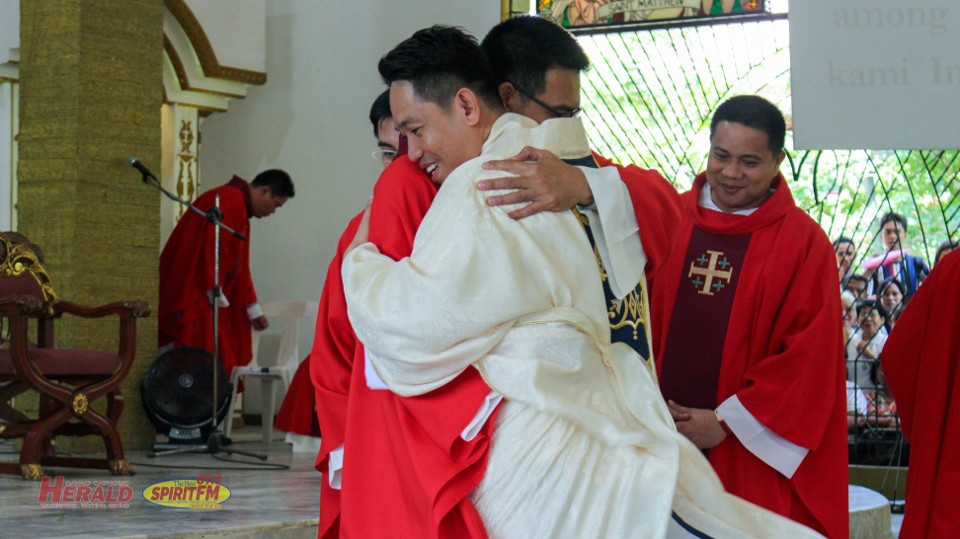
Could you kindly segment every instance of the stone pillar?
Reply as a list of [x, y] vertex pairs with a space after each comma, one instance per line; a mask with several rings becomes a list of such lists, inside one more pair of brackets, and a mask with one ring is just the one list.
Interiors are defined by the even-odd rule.
[[[51, 277], [59, 297], [91, 306], [121, 299], [144, 299], [157, 306], [160, 215], [158, 191], [141, 183], [139, 173], [127, 165], [128, 156], [135, 155], [159, 174], [161, 143], [163, 0], [21, 0], [20, 126], [17, 217], [20, 231], [43, 248]], [[152, 442], [154, 431], [143, 415], [138, 386], [154, 357], [157, 324], [155, 314], [138, 322], [138, 351], [136, 363], [123, 386], [126, 404], [119, 429], [126, 449], [144, 448]], [[117, 328], [113, 321], [109, 324], [63, 320], [57, 327], [57, 346], [116, 348]], [[102, 444], [82, 444], [81, 450], [102, 450]]]

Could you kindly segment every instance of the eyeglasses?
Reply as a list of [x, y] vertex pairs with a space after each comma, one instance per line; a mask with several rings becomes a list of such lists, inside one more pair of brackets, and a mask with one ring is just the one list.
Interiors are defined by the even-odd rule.
[[385, 148], [379, 148], [372, 151], [372, 157], [382, 162], [384, 166], [388, 165], [395, 158], [397, 154], [397, 150]]
[[550, 113], [556, 118], [572, 118], [578, 116], [583, 109], [579, 107], [571, 109], [557, 109], [539, 99], [516, 84], [511, 82], [515, 89], [522, 95], [542, 107]]

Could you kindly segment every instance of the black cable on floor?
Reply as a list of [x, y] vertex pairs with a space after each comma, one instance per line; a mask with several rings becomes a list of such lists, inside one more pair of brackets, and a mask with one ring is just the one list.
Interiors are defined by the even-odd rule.
[[[219, 457], [215, 455], [210, 456], [218, 461], [248, 465], [243, 467], [218, 467], [217, 470], [238, 470], [261, 471], [284, 470], [290, 469], [290, 465], [271, 463], [259, 463]], [[154, 464], [142, 462], [136, 462], [130, 461], [131, 466], [138, 466], [167, 469], [191, 469], [210, 470], [211, 466], [176, 465], [168, 464]]]

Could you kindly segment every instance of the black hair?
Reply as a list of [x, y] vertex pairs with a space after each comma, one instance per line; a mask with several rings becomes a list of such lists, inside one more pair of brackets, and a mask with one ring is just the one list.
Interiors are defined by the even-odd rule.
[[902, 226], [904, 232], [907, 232], [908, 228], [907, 222], [904, 216], [898, 213], [894, 212], [890, 212], [885, 214], [881, 217], [880, 224], [881, 230], [885, 224], [892, 221], [898, 223]]
[[855, 245], [854, 241], [850, 238], [845, 236], [841, 236], [839, 237], [833, 241], [833, 246], [835, 250], [839, 245], [840, 245], [844, 243], [850, 243], [850, 244], [855, 246]]
[[946, 251], [956, 249], [960, 246], [957, 241], [952, 240], [948, 239], [941, 243], [938, 248], [935, 255], [934, 260], [935, 265], [940, 259]]
[[847, 276], [843, 282], [844, 288], [849, 282], [854, 280], [863, 282], [865, 286], [869, 284], [869, 280], [864, 276], [860, 274], [852, 274]]
[[886, 319], [888, 314], [884, 307], [877, 300], [867, 299], [868, 300], [863, 300], [857, 303], [857, 311], [858, 317], [865, 309], [867, 313], [871, 310], [875, 310], [883, 319]]
[[383, 92], [374, 100], [369, 113], [369, 119], [373, 127], [374, 138], [379, 138], [379, 128], [383, 120], [392, 117], [389, 100], [389, 89]]
[[786, 125], [782, 112], [771, 102], [757, 95], [740, 95], [731, 98], [722, 103], [714, 113], [710, 126], [710, 137], [712, 141], [718, 124], [723, 121], [740, 124], [764, 132], [768, 137], [768, 147], [775, 155], [784, 149]]
[[294, 187], [292, 180], [288, 173], [280, 169], [269, 169], [258, 174], [251, 183], [252, 187], [268, 186], [272, 195], [287, 198], [293, 198], [295, 194]]
[[558, 25], [540, 17], [532, 16], [523, 16], [508, 19], [493, 27], [483, 39], [481, 46], [492, 68], [497, 84], [508, 81], [535, 95], [546, 91], [546, 74], [548, 70], [558, 68], [581, 72], [587, 70], [590, 65], [589, 59], [572, 34]]
[[869, 368], [869, 379], [875, 386], [879, 388], [882, 384], [880, 383], [879, 376], [882, 367], [879, 361], [871, 361]]
[[475, 37], [456, 27], [436, 25], [418, 31], [395, 47], [379, 60], [378, 70], [384, 82], [389, 85], [395, 82], [403, 81], [411, 83], [417, 97], [443, 108], [449, 107], [457, 91], [464, 87], [468, 88], [489, 106], [497, 110], [502, 109], [493, 73]]
[[[881, 297], [886, 289], [892, 285], [896, 286], [901, 294], [905, 300], [906, 296], [906, 289], [901, 281], [895, 278], [888, 278], [882, 282], [877, 291], [877, 298]], [[903, 301], [901, 299], [901, 304]]]

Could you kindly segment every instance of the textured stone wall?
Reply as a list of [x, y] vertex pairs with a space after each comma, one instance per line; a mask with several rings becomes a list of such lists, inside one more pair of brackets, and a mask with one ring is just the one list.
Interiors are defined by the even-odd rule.
[[[121, 299], [144, 299], [157, 309], [160, 193], [141, 183], [139, 173], [127, 165], [127, 158], [134, 154], [158, 173], [161, 156], [162, 54], [162, 0], [33, 0], [21, 2], [21, 95], [17, 208], [20, 232], [42, 247], [59, 298], [93, 306]], [[152, 443], [154, 431], [143, 414], [139, 396], [139, 384], [152, 361], [156, 344], [156, 317], [139, 320], [137, 361], [124, 385], [125, 406], [120, 429], [126, 449], [143, 448]], [[117, 325], [67, 320], [57, 326], [57, 346], [117, 348]], [[102, 444], [82, 442], [77, 449], [102, 450]]]

